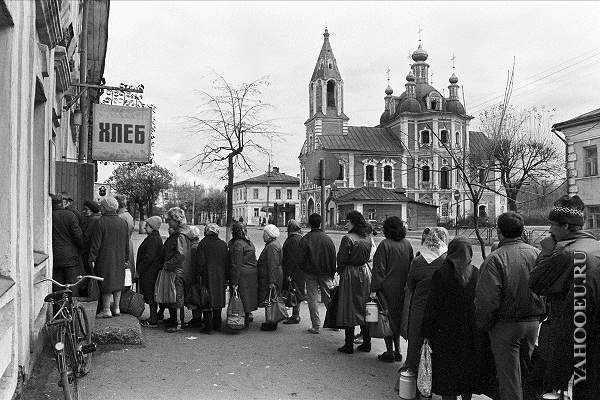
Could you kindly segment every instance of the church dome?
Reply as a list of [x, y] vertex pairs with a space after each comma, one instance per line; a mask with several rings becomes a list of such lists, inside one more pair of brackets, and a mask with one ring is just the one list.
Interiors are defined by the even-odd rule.
[[453, 73], [449, 79], [449, 82], [452, 84], [456, 84], [458, 81], [458, 79], [454, 73]]
[[406, 77], [407, 82], [415, 82], [415, 77], [412, 70], [411, 70]]
[[422, 62], [426, 61], [428, 57], [428, 53], [424, 50], [422, 48], [421, 44], [419, 44], [418, 49], [413, 52], [412, 55], [412, 59], [416, 62]]
[[385, 90], [385, 94], [388, 95], [388, 96], [393, 94], [393, 90], [389, 84], [388, 84], [387, 88]]
[[452, 113], [461, 115], [465, 115], [465, 109], [463, 105], [461, 104], [459, 100], [448, 100], [446, 103], [446, 111]]
[[398, 113], [410, 112], [413, 113], [421, 113], [422, 109], [421, 105], [417, 99], [413, 98], [405, 98], [400, 104], [398, 109]]

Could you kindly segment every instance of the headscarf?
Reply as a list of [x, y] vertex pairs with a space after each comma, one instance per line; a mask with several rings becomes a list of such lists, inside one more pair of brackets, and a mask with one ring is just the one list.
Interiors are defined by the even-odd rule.
[[263, 234], [267, 236], [270, 240], [273, 240], [279, 237], [280, 233], [279, 229], [274, 225], [273, 224], [269, 224], [265, 226], [263, 230]]
[[246, 237], [246, 230], [243, 225], [238, 222], [234, 222], [232, 226], [232, 241], [240, 239], [248, 241]]
[[158, 216], [154, 216], [150, 217], [145, 220], [146, 224], [152, 228], [152, 229], [157, 231], [159, 230], [162, 223], [162, 221], [160, 217]]
[[472, 246], [469, 239], [464, 237], [456, 237], [449, 243], [447, 253], [446, 260], [454, 266], [456, 276], [462, 286], [466, 286], [471, 275], [472, 269], [472, 264], [471, 264], [473, 253]]
[[301, 231], [301, 228], [297, 221], [293, 219], [288, 220], [287, 231], [288, 234], [295, 233]]
[[198, 240], [200, 237], [200, 229], [196, 226], [192, 226], [194, 225], [190, 226], [189, 235], [190, 240], [195, 241], [193, 240]]
[[204, 233], [205, 236], [212, 235], [218, 236], [219, 234], [219, 227], [217, 224], [213, 223], [208, 223], [205, 228]]
[[424, 258], [428, 264], [438, 258], [443, 254], [447, 252], [447, 243], [446, 245], [447, 237], [447, 231], [443, 228], [437, 227], [430, 229], [428, 233], [424, 232], [423, 235], [423, 247], [421, 251], [421, 254]]
[[112, 197], [104, 197], [101, 201], [101, 207], [104, 207], [105, 210], [111, 212], [116, 212], [118, 209], [118, 203], [116, 199]]
[[175, 221], [180, 225], [186, 224], [187, 223], [184, 211], [181, 208], [177, 207], [173, 207], [169, 209], [167, 213], [167, 217]]
[[92, 200], [86, 200], [83, 205], [88, 208], [91, 212], [95, 214], [99, 212], [100, 212], [100, 205], [96, 202]]

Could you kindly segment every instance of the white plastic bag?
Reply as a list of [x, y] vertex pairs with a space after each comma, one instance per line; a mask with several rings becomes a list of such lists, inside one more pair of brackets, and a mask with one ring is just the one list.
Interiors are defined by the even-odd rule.
[[131, 269], [129, 268], [125, 268], [125, 274], [124, 283], [124, 287], [128, 287], [132, 286], [132, 276]]
[[421, 355], [417, 379], [417, 387], [419, 391], [423, 396], [427, 397], [431, 397], [432, 383], [432, 371], [431, 350], [430, 346], [427, 340], [425, 340], [422, 346], [421, 351]]

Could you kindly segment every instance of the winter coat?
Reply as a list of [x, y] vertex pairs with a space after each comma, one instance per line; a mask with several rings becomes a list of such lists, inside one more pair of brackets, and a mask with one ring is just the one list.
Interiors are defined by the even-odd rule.
[[354, 233], [349, 233], [342, 238], [337, 256], [337, 271], [340, 277], [339, 289], [339, 299], [336, 323], [338, 327], [352, 327], [365, 324], [365, 305], [368, 300], [371, 280], [371, 273], [367, 264], [370, 258], [371, 249], [372, 243], [370, 235], [366, 237], [362, 237]]
[[282, 247], [282, 266], [284, 279], [283, 280], [283, 290], [289, 290], [289, 277], [293, 281], [297, 289], [304, 295], [305, 279], [307, 278], [301, 268], [302, 256], [301, 241], [303, 237], [300, 232], [289, 233]]
[[[539, 344], [542, 357], [547, 360], [544, 381], [547, 390], [566, 388], [571, 374], [575, 372], [576, 377], [583, 375], [583, 371], [577, 367], [573, 369], [571, 365], [585, 367], [586, 381], [574, 385], [574, 399], [592, 400], [597, 398], [597, 390], [600, 385], [600, 344], [600, 243], [589, 233], [581, 231], [573, 233], [570, 238], [548, 246], [544, 246], [530, 277], [530, 286], [534, 292], [547, 297], [549, 304], [548, 318], [542, 325]], [[586, 323], [584, 327], [586, 334], [585, 365], [580, 364], [584, 357], [578, 356], [574, 357], [574, 307], [577, 303], [579, 315], [585, 311]], [[581, 267], [574, 271], [573, 251], [585, 252], [587, 260], [585, 270]]]
[[428, 263], [421, 253], [412, 261], [407, 280], [407, 287], [412, 293], [410, 301], [408, 320], [408, 345], [406, 362], [406, 366], [417, 372], [420, 357], [421, 347], [423, 337], [421, 335], [422, 322], [431, 288], [431, 281], [433, 274], [443, 265], [446, 255], [445, 253]]
[[521, 238], [503, 239], [498, 248], [485, 259], [480, 270], [480, 274], [475, 301], [477, 322], [479, 327], [487, 331], [498, 321], [523, 321], [538, 320], [540, 316], [545, 313], [545, 306], [543, 300], [529, 289], [529, 278], [539, 252], [536, 248], [523, 242]]
[[125, 275], [124, 267], [129, 258], [129, 247], [128, 228], [126, 222], [119, 218], [115, 212], [106, 212], [98, 221], [91, 237], [89, 259], [90, 263], [95, 262], [95, 273], [99, 276], [104, 278], [104, 281], [100, 283], [101, 292], [105, 294], [121, 290], [123, 287]]
[[245, 312], [250, 313], [258, 308], [258, 290], [257, 263], [254, 245], [249, 241], [242, 239], [229, 241], [230, 273], [230, 282], [232, 286], [238, 286], [238, 292], [243, 303]]
[[269, 285], [274, 284], [278, 293], [282, 288], [283, 279], [282, 262], [282, 247], [276, 238], [266, 244], [259, 257], [257, 262], [258, 280], [258, 295], [259, 303], [261, 303], [268, 299], [269, 293]]
[[190, 229], [188, 225], [182, 225], [175, 229], [172, 233], [166, 240], [163, 246], [164, 259], [163, 268], [175, 273], [183, 279], [186, 271], [190, 270], [191, 258], [191, 244], [192, 242]]
[[410, 265], [413, 259], [413, 250], [410, 243], [406, 238], [399, 241], [389, 239], [385, 239], [379, 245], [374, 255], [372, 275], [370, 291], [375, 292], [382, 296], [385, 302], [389, 312], [393, 331], [399, 334], [404, 300], [404, 292], [408, 276]]
[[208, 289], [210, 296], [210, 307], [213, 309], [219, 309], [225, 307], [225, 288], [229, 266], [229, 254], [226, 243], [215, 235], [206, 235], [200, 242], [196, 250], [194, 264], [196, 273], [200, 278], [203, 285]]
[[65, 207], [65, 209], [71, 211], [76, 217], [79, 225], [82, 230], [85, 226], [86, 221], [84, 217], [80, 211], [73, 205], [68, 205], [70, 206]]
[[154, 303], [154, 291], [158, 273], [163, 264], [163, 242], [159, 231], [155, 230], [148, 234], [138, 248], [136, 264], [136, 270], [139, 277], [138, 281], [139, 291], [144, 297], [144, 301], [149, 304]]
[[53, 261], [54, 268], [75, 267], [81, 265], [79, 250], [82, 246], [82, 232], [76, 217], [71, 211], [61, 208], [57, 208], [52, 210], [52, 239]]
[[82, 252], [81, 251], [83, 260], [84, 268], [87, 269], [89, 265], [89, 252], [92, 234], [97, 224], [102, 215], [101, 213], [95, 213], [88, 217], [86, 217], [85, 228], [83, 229]]
[[333, 280], [336, 270], [336, 257], [335, 246], [331, 238], [321, 229], [313, 229], [303, 237], [300, 243], [302, 251], [302, 255], [300, 268], [308, 275], [315, 276], [325, 276]]
[[132, 277], [136, 276], [134, 248], [132, 239], [132, 235], [135, 229], [134, 220], [130, 213], [125, 209], [121, 209], [123, 210], [118, 211], [118, 216], [125, 220], [128, 226], [129, 244], [129, 265], [127, 266], [131, 269]]

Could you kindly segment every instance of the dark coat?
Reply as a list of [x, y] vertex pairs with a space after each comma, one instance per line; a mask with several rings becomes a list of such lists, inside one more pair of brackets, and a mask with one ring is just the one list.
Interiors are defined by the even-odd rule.
[[201, 279], [202, 284], [208, 289], [210, 296], [210, 307], [213, 309], [220, 309], [225, 307], [225, 287], [227, 279], [227, 273], [229, 269], [229, 254], [226, 243], [215, 235], [206, 235], [200, 242], [196, 250], [194, 266], [196, 273]]
[[337, 270], [340, 277], [339, 290], [339, 298], [336, 322], [338, 327], [352, 327], [365, 324], [365, 305], [368, 300], [370, 287], [371, 273], [367, 264], [370, 258], [371, 249], [372, 243], [370, 235], [366, 237], [361, 237], [354, 233], [349, 233], [342, 238], [337, 256]]
[[406, 362], [406, 366], [410, 368], [414, 371], [417, 371], [420, 358], [422, 340], [421, 331], [422, 323], [431, 287], [431, 280], [433, 275], [443, 264], [445, 260], [445, 253], [430, 263], [428, 263], [422, 255], [418, 255], [413, 261], [410, 268], [407, 282], [407, 286], [412, 293], [409, 310], [408, 323], [408, 345]]
[[307, 275], [316, 276], [325, 276], [333, 280], [336, 270], [336, 257], [335, 246], [331, 238], [321, 229], [313, 229], [303, 237], [300, 243], [302, 251], [301, 263], [300, 267]]
[[371, 285], [370, 291], [382, 294], [389, 311], [392, 325], [393, 331], [399, 334], [404, 300], [404, 292], [408, 276], [410, 265], [413, 259], [413, 250], [410, 243], [406, 238], [399, 241], [389, 239], [385, 239], [378, 246], [374, 256]]
[[89, 262], [89, 253], [91, 238], [93, 232], [96, 227], [97, 223], [101, 217], [101, 213], [96, 213], [86, 218], [85, 227], [83, 230], [82, 256], [85, 269], [88, 268]]
[[95, 271], [97, 275], [105, 279], [100, 285], [102, 293], [110, 293], [121, 290], [123, 287], [125, 275], [124, 267], [129, 255], [129, 239], [127, 223], [120, 218], [113, 212], [107, 212], [99, 219], [91, 237], [90, 248], [89, 261], [95, 263]]
[[301, 268], [302, 252], [300, 244], [303, 237], [300, 232], [289, 233], [282, 247], [282, 266], [284, 279], [283, 282], [283, 290], [289, 290], [289, 282], [288, 278], [291, 278], [300, 294], [304, 296], [304, 292], [306, 276]]
[[132, 277], [136, 277], [135, 259], [133, 242], [132, 241], [132, 235], [135, 229], [134, 219], [126, 209], [122, 209], [118, 211], [119, 217], [126, 221], [128, 226], [129, 242], [129, 268], [131, 269]]
[[144, 301], [149, 304], [154, 303], [154, 291], [158, 273], [163, 264], [163, 242], [159, 231], [154, 230], [145, 238], [138, 248], [136, 264], [136, 270], [139, 277], [138, 281], [139, 291], [144, 297]]
[[282, 264], [282, 248], [277, 239], [274, 239], [267, 243], [262, 251], [257, 262], [258, 278], [258, 295], [259, 303], [261, 303], [268, 299], [269, 293], [269, 285], [274, 284], [278, 292], [282, 289], [283, 277]]
[[257, 263], [254, 245], [249, 241], [242, 239], [229, 241], [230, 273], [230, 283], [234, 286], [238, 286], [238, 292], [243, 303], [245, 312], [250, 313], [258, 308], [258, 292]]
[[86, 221], [84, 215], [83, 217], [82, 213], [72, 204], [64, 208], [70, 211], [71, 212], [76, 216], [79, 226], [83, 229], [85, 225]]
[[189, 226], [183, 225], [174, 230], [172, 234], [167, 238], [163, 246], [164, 260], [163, 267], [169, 271], [174, 272], [181, 278], [185, 278], [185, 272], [191, 270], [190, 266], [191, 264], [191, 245], [192, 241]]
[[52, 239], [53, 261], [54, 268], [73, 267], [80, 266], [81, 262], [79, 254], [79, 250], [82, 246], [82, 232], [76, 217], [71, 211], [61, 208], [57, 208], [52, 210]]

